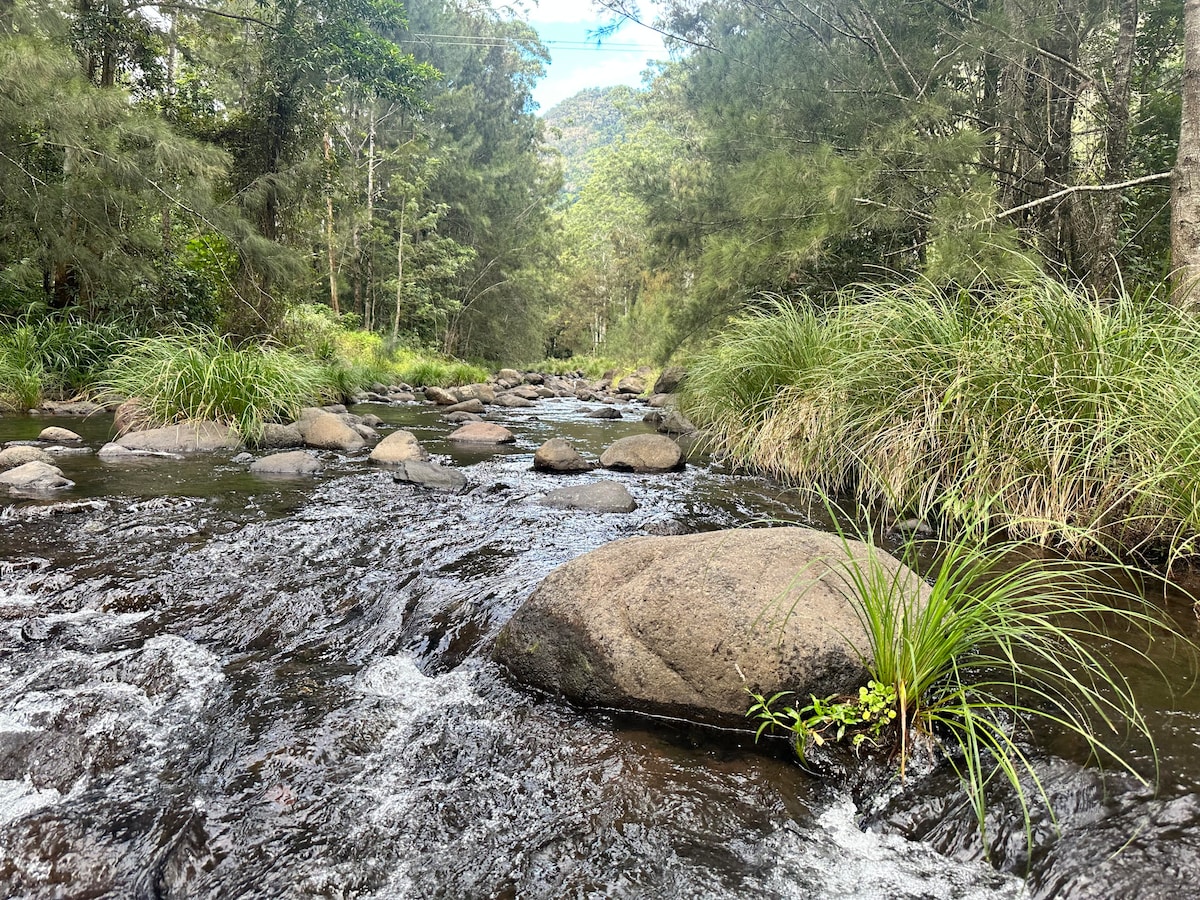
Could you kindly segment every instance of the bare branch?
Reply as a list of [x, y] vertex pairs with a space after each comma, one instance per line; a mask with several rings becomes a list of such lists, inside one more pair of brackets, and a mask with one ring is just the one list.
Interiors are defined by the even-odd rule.
[[985, 219], [980, 224], [1005, 218], [1045, 204], [1054, 202], [1075, 193], [1103, 193], [1122, 190], [1144, 184], [1169, 180], [1172, 176], [1172, 172], [1164, 172], [1145, 176], [1117, 183], [1098, 185], [1079, 185], [1066, 188], [1049, 195], [1003, 211]]

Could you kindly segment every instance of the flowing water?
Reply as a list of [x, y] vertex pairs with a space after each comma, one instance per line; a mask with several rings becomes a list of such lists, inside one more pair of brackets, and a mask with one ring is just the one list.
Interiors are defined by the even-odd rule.
[[[546, 438], [562, 435], [593, 456], [616, 437], [646, 429], [640, 422], [590, 420], [573, 400], [498, 415], [520, 438], [510, 449], [468, 452], [445, 443], [446, 426], [424, 407], [369, 408], [393, 424], [411, 428], [432, 452], [463, 467], [473, 486], [464, 497], [422, 492], [358, 460], [328, 455], [329, 467], [317, 481], [257, 479], [227, 457], [106, 465], [82, 454], [58, 462], [77, 487], [53, 500], [5, 500], [0, 507], [0, 897], [239, 898], [879, 897], [1187, 897], [1200, 861], [1200, 706], [1194, 694], [1174, 695], [1130, 660], [1131, 677], [1145, 681], [1147, 710], [1159, 740], [1161, 773], [1157, 795], [1130, 779], [1101, 781], [1066, 741], [1047, 739], [1038, 758], [1060, 813], [1061, 837], [1041, 815], [1033, 859], [1003, 813], [992, 830], [1004, 868], [1029, 874], [1028, 886], [984, 862], [954, 779], [940, 774], [870, 813], [744, 736], [576, 709], [511, 685], [488, 657], [495, 634], [543, 576], [557, 565], [620, 536], [811, 519], [801, 504], [767, 481], [731, 475], [702, 462], [670, 476], [618, 475], [640, 504], [632, 515], [605, 515], [546, 509], [533, 502], [544, 491], [597, 476], [545, 476], [530, 471], [532, 451]], [[98, 447], [112, 423], [0, 418], [0, 440], [33, 438], [47, 423], [72, 427]]]

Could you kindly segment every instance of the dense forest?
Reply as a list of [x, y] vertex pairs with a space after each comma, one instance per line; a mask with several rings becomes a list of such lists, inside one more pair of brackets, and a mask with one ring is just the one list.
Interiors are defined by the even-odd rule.
[[[523, 21], [480, 2], [333, 0], [143, 4], [126, 0], [7, 1], [0, 9], [0, 316], [75, 316], [148, 332], [191, 322], [241, 336], [275, 334], [289, 307], [317, 303], [395, 341], [467, 357], [509, 362], [597, 351], [619, 358], [667, 358], [767, 292], [820, 299], [851, 285], [920, 277], [942, 286], [997, 284], [1039, 273], [1104, 294], [1157, 291], [1196, 241], [1188, 167], [1174, 180], [1185, 85], [1183, 0], [1068, 0], [1051, 6], [992, 0], [933, 0], [918, 3], [683, 0], [659, 5], [672, 56], [651, 73], [645, 90], [589, 90], [539, 119], [529, 94], [549, 56]], [[618, 33], [641, 15], [636, 2], [604, 2]]]
[[543, 70], [545, 52], [528, 26], [475, 3], [396, 3], [389, 0], [284, 0], [149, 5], [125, 0], [79, 0], [72, 2], [7, 2], [0, 9], [0, 316], [50, 315], [122, 321], [127, 329], [154, 331], [189, 322], [241, 335], [273, 334], [291, 304], [319, 302], [379, 332], [453, 353], [486, 357], [539, 352], [536, 321], [547, 301], [545, 275], [554, 261], [547, 221], [559, 187], [557, 169], [543, 155], [542, 130], [528, 92]]

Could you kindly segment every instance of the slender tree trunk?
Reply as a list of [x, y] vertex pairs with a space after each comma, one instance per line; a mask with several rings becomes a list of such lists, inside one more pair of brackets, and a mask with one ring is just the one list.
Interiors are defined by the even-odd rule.
[[407, 197], [403, 195], [401, 202], [399, 229], [397, 248], [397, 283], [395, 309], [393, 318], [392, 341], [398, 340], [400, 316], [402, 304], [404, 280], [404, 249], [405, 235], [404, 228]]
[[1200, 276], [1200, 0], [1185, 0], [1183, 22], [1184, 61], [1181, 94], [1182, 106], [1179, 145], [1173, 181], [1171, 234], [1174, 275], [1173, 299], [1176, 305], [1195, 307], [1200, 304], [1200, 293], [1195, 288]]
[[323, 144], [326, 170], [325, 199], [325, 223], [329, 287], [330, 291], [330, 305], [335, 315], [340, 315], [334, 237], [333, 182], [333, 171], [332, 136], [326, 128]]
[[[1138, 0], [1119, 0], [1119, 30], [1115, 49], [1113, 74], [1106, 105], [1104, 183], [1112, 184], [1125, 180], [1128, 176], [1130, 113], [1130, 104], [1139, 12]], [[1096, 225], [1093, 255], [1090, 270], [1090, 283], [1098, 294], [1110, 293], [1118, 281], [1117, 259], [1121, 193], [1107, 192], [1094, 196]]]

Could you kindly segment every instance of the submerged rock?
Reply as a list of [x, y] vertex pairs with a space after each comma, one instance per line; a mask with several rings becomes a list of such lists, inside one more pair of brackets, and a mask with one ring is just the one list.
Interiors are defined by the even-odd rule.
[[637, 504], [624, 486], [614, 481], [602, 481], [592, 484], [566, 487], [554, 490], [545, 495], [539, 502], [544, 507], [579, 509], [604, 513], [628, 513], [637, 509]]
[[255, 474], [286, 475], [305, 476], [318, 474], [323, 467], [321, 461], [307, 451], [301, 450], [296, 450], [274, 454], [257, 460], [250, 465], [250, 471]]
[[587, 418], [602, 419], [620, 419], [623, 417], [621, 411], [612, 406], [605, 406], [585, 414]]
[[413, 460], [399, 463], [393, 473], [393, 481], [410, 483], [430, 489], [459, 493], [467, 488], [467, 479], [459, 470], [431, 462]]
[[[866, 670], [850, 644], [866, 652], [866, 637], [849, 600], [842, 565], [847, 556], [840, 537], [798, 527], [711, 532], [677, 537], [637, 537], [613, 542], [555, 569], [538, 587], [499, 634], [494, 655], [517, 680], [586, 705], [685, 717], [704, 722], [746, 727], [747, 687], [765, 694], [790, 690], [802, 697], [854, 692], [866, 680]], [[889, 573], [903, 569], [902, 564], [880, 550], [873, 555]], [[855, 558], [864, 559], [868, 551], [864, 544], [849, 542]], [[911, 572], [913, 590], [925, 590]]]
[[299, 428], [296, 424], [266, 423], [263, 427], [263, 432], [257, 443], [258, 447], [262, 449], [279, 449], [297, 447], [304, 445], [304, 437]]

